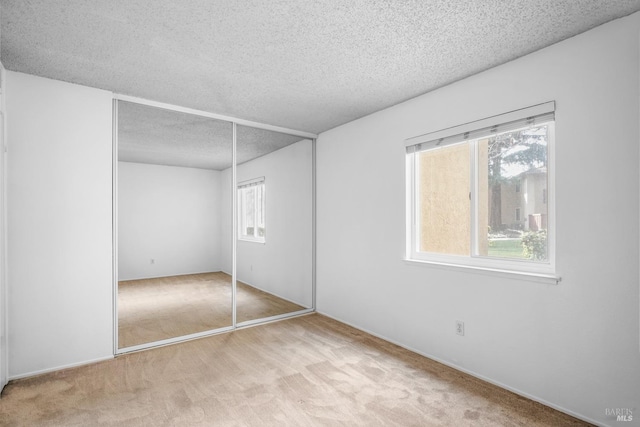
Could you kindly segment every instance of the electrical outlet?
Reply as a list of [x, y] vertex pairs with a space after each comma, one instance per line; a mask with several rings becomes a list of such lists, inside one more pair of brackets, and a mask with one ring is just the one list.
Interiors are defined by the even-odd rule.
[[456, 334], [462, 336], [464, 336], [464, 322], [457, 320], [456, 323]]

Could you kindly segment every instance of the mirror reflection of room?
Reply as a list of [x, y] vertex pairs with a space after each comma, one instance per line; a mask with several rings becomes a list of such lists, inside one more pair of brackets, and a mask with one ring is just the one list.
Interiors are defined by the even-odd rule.
[[286, 134], [243, 126], [237, 126], [237, 187], [237, 246], [236, 250], [237, 294], [237, 323], [247, 322], [300, 311], [312, 307], [312, 144], [310, 140]]
[[[312, 141], [295, 136], [239, 125], [236, 134], [236, 182], [233, 181], [233, 124], [225, 121], [118, 100], [118, 222], [118, 349], [125, 349], [232, 327], [233, 293], [232, 287], [233, 242], [236, 238], [236, 323], [240, 325], [300, 312], [312, 308]], [[235, 231], [233, 225], [233, 193], [237, 198]]]
[[128, 102], [118, 101], [118, 345], [120, 349], [232, 326], [231, 268], [225, 268], [231, 261], [231, 241], [223, 241], [222, 224], [231, 220], [230, 201], [223, 201], [229, 190], [222, 187], [231, 185], [222, 175], [232, 166], [232, 123]]

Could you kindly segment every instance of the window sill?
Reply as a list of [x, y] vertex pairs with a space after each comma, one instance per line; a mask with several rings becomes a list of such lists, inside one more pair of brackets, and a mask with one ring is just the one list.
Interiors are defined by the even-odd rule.
[[475, 273], [488, 275], [536, 282], [541, 283], [556, 285], [561, 281], [561, 277], [554, 274], [527, 272], [506, 270], [484, 267], [450, 263], [409, 259], [404, 259], [405, 263], [411, 265], [416, 265], [427, 266], [470, 273]]
[[237, 239], [240, 243], [240, 241], [245, 242], [256, 243], [260, 244], [264, 244], [267, 242], [263, 239], [258, 239], [240, 238], [240, 237]]

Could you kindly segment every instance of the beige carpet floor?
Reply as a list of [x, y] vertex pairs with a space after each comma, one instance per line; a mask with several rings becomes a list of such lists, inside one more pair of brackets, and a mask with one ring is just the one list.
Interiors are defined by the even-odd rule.
[[[231, 326], [232, 307], [231, 276], [222, 272], [205, 273], [118, 282], [118, 347], [122, 348], [224, 327]], [[237, 281], [237, 323], [301, 310], [303, 307]]]
[[12, 382], [6, 387], [0, 402], [0, 425], [9, 426], [417, 426], [577, 426], [585, 423], [320, 315], [312, 314], [164, 347], [121, 356], [113, 360]]

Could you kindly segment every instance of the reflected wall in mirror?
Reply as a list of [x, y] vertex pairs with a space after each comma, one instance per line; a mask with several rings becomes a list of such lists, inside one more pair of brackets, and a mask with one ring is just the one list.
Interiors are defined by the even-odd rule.
[[231, 221], [231, 183], [227, 172], [232, 166], [233, 132], [232, 123], [118, 100], [117, 110], [118, 188], [117, 216], [118, 232], [118, 345], [119, 349], [232, 326], [231, 237], [222, 227]]
[[238, 323], [291, 313], [312, 307], [312, 214], [313, 202], [312, 163], [313, 149], [311, 140], [276, 132], [238, 125], [237, 129], [236, 158], [237, 229], [233, 232], [237, 240], [236, 255], [236, 269], [237, 283], [236, 306]]

